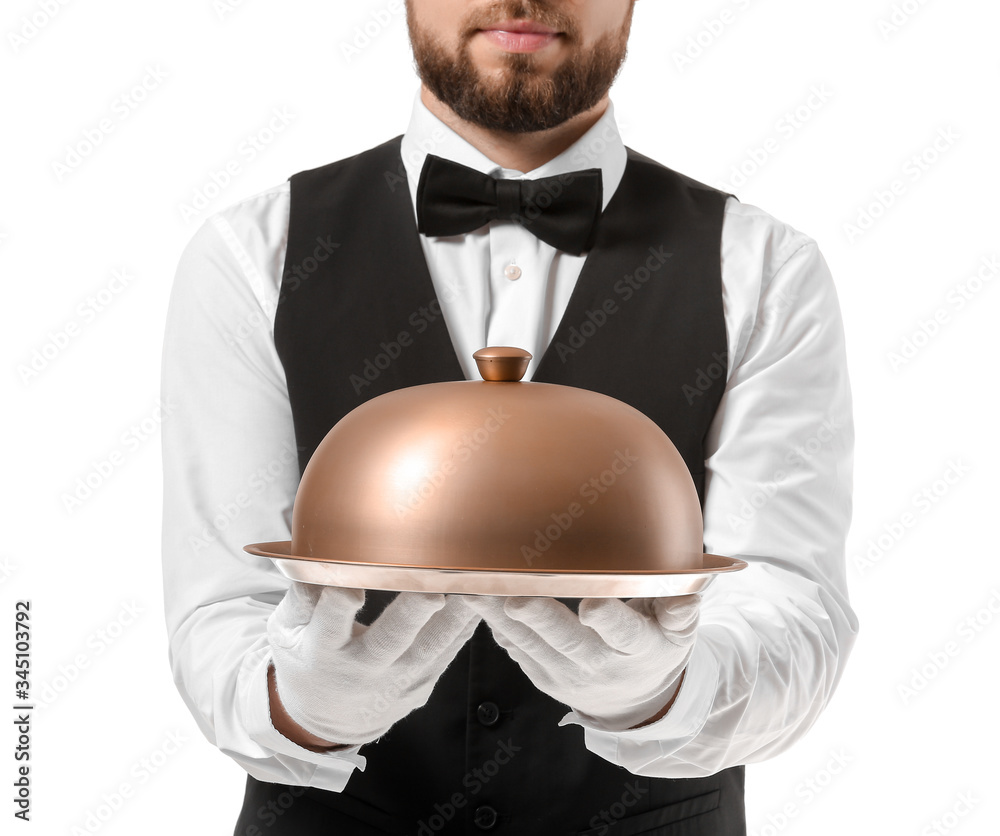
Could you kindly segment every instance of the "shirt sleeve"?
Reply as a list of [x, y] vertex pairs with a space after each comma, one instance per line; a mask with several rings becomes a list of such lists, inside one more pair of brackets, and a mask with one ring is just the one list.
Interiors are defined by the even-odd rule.
[[855, 640], [858, 625], [847, 595], [844, 546], [850, 521], [854, 432], [842, 319], [831, 274], [815, 242], [754, 207], [728, 201], [722, 244], [723, 290], [728, 342], [727, 384], [706, 440], [705, 551], [747, 560], [746, 570], [718, 577], [704, 593], [698, 636], [677, 700], [662, 720], [623, 733], [595, 729], [573, 711], [562, 720], [584, 725], [587, 748], [636, 774], [675, 778], [706, 776], [734, 765], [764, 760], [788, 747], [808, 730], [831, 698]]
[[267, 560], [244, 553], [245, 544], [289, 539], [292, 503], [300, 476], [284, 373], [273, 341], [273, 321], [287, 236], [288, 186], [256, 196], [210, 218], [194, 235], [180, 259], [169, 303], [162, 364], [162, 398], [168, 416], [162, 427], [164, 494], [162, 546], [165, 605], [171, 666], [178, 689], [206, 737], [256, 779], [342, 791], [354, 770], [365, 765], [357, 747], [321, 754], [297, 746], [274, 729], [270, 721], [266, 673], [270, 660], [265, 623], [290, 583]]

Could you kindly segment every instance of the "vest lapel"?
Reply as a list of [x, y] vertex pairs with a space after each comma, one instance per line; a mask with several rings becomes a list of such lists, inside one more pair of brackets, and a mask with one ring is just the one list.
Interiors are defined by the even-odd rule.
[[463, 378], [422, 251], [405, 176], [400, 177], [399, 137], [357, 157], [293, 176], [288, 249], [279, 304], [275, 319], [275, 343], [286, 371], [302, 470], [326, 432], [350, 410], [373, 397], [402, 387]]
[[[702, 495], [704, 462], [703, 439], [723, 393], [727, 363], [719, 249], [724, 196], [630, 150], [623, 179], [599, 221], [595, 246], [588, 256], [565, 313], [533, 377], [535, 381], [559, 383], [597, 391], [628, 403], [654, 420], [678, 447]], [[711, 375], [709, 388], [700, 384]]]

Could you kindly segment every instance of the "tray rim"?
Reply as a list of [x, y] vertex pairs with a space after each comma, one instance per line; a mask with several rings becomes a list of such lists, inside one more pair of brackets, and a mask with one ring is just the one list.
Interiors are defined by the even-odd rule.
[[749, 565], [745, 560], [709, 554], [703, 556], [709, 565], [700, 568], [661, 572], [655, 570], [603, 571], [573, 570], [562, 571], [470, 569], [402, 564], [375, 564], [290, 555], [290, 540], [247, 545], [243, 548], [249, 554], [270, 559], [284, 576], [294, 581], [340, 587], [458, 594], [545, 597], [668, 597], [702, 592], [720, 574], [742, 570]]
[[543, 575], [550, 576], [582, 576], [605, 575], [637, 577], [646, 576], [677, 576], [739, 571], [747, 567], [748, 563], [741, 559], [706, 553], [702, 555], [710, 565], [697, 569], [682, 569], [665, 572], [657, 570], [583, 570], [569, 569], [556, 571], [552, 570], [516, 569], [430, 566], [417, 564], [389, 563], [376, 564], [368, 562], [346, 561], [310, 556], [291, 555], [291, 541], [274, 541], [246, 545], [243, 550], [255, 556], [277, 559], [355, 567], [419, 570], [438, 572], [478, 574], [500, 574], [514, 576]]

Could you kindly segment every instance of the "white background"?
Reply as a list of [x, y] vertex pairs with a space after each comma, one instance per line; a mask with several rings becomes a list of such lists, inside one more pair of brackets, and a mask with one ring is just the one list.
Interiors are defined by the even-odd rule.
[[[404, 131], [415, 87], [403, 18], [384, 0], [348, 3], [184, 0], [167, 3], [14, 1], [0, 12], [3, 143], [0, 215], [0, 267], [3, 279], [3, 538], [0, 542], [0, 690], [0, 808], [4, 833], [231, 834], [242, 793], [243, 773], [203, 739], [169, 680], [160, 596], [158, 363], [166, 301], [179, 252], [206, 214], [306, 169], [364, 149]], [[641, 0], [637, 6], [629, 62], [612, 94], [626, 144], [696, 178], [730, 190], [817, 238], [833, 270], [845, 315], [857, 419], [856, 508], [848, 552], [851, 592], [862, 622], [861, 638], [840, 689], [819, 724], [793, 749], [748, 771], [748, 826], [755, 834], [996, 834], [1000, 820], [995, 699], [1000, 633], [1000, 569], [997, 545], [996, 331], [1000, 322], [998, 259], [998, 6], [993, 0], [912, 0], [894, 5], [886, 0], [724, 0], [672, 3]], [[13, 820], [13, 601], [31, 599], [34, 641], [33, 805], [30, 825]], [[193, 219], [180, 211], [232, 160], [240, 170]], [[276, 107], [293, 117], [252, 160], [239, 147], [268, 124]], [[79, 161], [68, 154], [104, 121], [112, 129]], [[87, 476], [102, 483], [83, 501], [73, 491]], [[851, 233], [863, 210], [873, 219], [868, 229]]]

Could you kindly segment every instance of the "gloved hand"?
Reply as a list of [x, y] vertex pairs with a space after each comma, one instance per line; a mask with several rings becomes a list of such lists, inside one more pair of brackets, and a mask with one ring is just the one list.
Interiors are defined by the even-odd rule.
[[393, 724], [427, 701], [438, 679], [473, 633], [480, 619], [460, 598], [438, 594], [400, 593], [369, 627], [355, 621], [365, 598], [363, 590], [294, 583], [269, 619], [267, 627], [278, 695], [288, 715], [305, 730], [333, 744], [359, 744], [369, 742], [384, 734]]
[[657, 715], [675, 695], [694, 643], [701, 596], [694, 594], [670, 598], [637, 598], [624, 602], [618, 599], [582, 599], [577, 615], [561, 602], [548, 598], [466, 597], [467, 604], [490, 625], [496, 642], [504, 647], [538, 689], [574, 709], [587, 720], [607, 730], [619, 731], [641, 724]]

